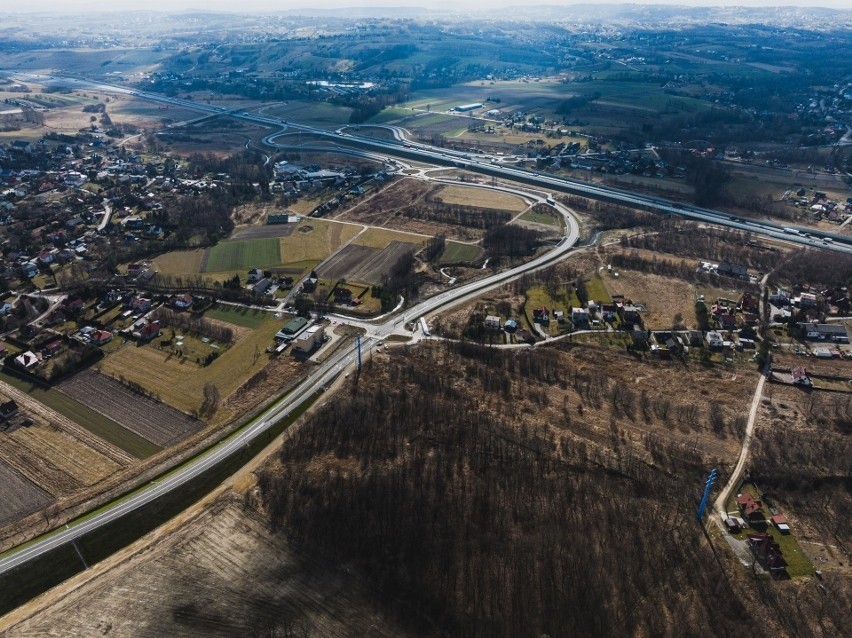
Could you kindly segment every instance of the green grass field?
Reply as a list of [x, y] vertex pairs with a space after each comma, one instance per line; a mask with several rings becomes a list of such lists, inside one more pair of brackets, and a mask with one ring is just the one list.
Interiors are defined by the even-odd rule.
[[538, 213], [531, 210], [521, 215], [520, 219], [541, 224], [550, 225], [559, 225], [559, 220], [555, 214], [545, 213]]
[[57, 390], [42, 388], [14, 375], [0, 372], [0, 378], [11, 385], [26, 392], [36, 400], [70, 419], [95, 435], [140, 459], [145, 459], [160, 451], [162, 448], [118, 424], [110, 419]]
[[438, 261], [439, 264], [445, 264], [474, 261], [479, 255], [481, 250], [478, 246], [449, 241], [445, 244], [445, 248]]
[[254, 267], [267, 267], [281, 264], [280, 243], [279, 238], [266, 238], [250, 240], [221, 242], [209, 249], [209, 254], [204, 272], [215, 272], [245, 270]]
[[602, 279], [599, 275], [596, 274], [586, 281], [586, 286], [589, 298], [600, 303], [611, 303], [612, 300]]
[[218, 304], [208, 309], [204, 314], [205, 317], [227, 322], [239, 326], [254, 329], [261, 325], [264, 321], [270, 317], [270, 313], [262, 311], [227, 305]]

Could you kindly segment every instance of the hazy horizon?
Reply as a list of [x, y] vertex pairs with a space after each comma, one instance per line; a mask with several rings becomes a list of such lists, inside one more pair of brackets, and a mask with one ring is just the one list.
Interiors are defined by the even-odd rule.
[[[459, 3], [448, 0], [314, 0], [310, 2], [303, 0], [292, 0], [288, 2], [269, 0], [244, 0], [236, 5], [232, 0], [126, 0], [119, 3], [106, 3], [93, 0], [31, 0], [23, 7], [8, 0], [0, 0], [0, 12], [25, 13], [43, 12], [52, 13], [84, 12], [88, 11], [109, 12], [128, 10], [148, 10], [164, 12], [179, 12], [192, 10], [240, 13], [280, 12], [284, 11], [351, 8], [355, 7], [374, 8], [433, 8], [443, 10], [471, 10], [494, 9], [509, 6], [546, 6], [563, 7], [592, 3], [583, 1], [562, 3], [543, 0], [505, 0], [498, 2], [487, 0], [469, 0], [460, 7]], [[681, 0], [677, 1], [650, 0], [641, 2], [607, 2], [594, 4], [615, 5], [660, 5], [698, 7], [740, 7], [756, 8], [789, 7], [841, 9], [852, 9], [852, 0]]]

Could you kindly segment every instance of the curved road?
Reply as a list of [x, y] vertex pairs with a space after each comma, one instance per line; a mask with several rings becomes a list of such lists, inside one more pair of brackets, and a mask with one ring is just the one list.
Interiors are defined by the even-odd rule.
[[[176, 489], [242, 449], [273, 426], [280, 419], [285, 418], [343, 371], [356, 363], [356, 353], [353, 348], [335, 354], [285, 396], [248, 425], [193, 459], [180, 466], [162, 478], [139, 488], [128, 495], [106, 506], [95, 514], [83, 517], [0, 556], [0, 574], [10, 571], [45, 553], [70, 542], [139, 508]], [[558, 204], [554, 207], [564, 216], [566, 233], [554, 248], [527, 263], [437, 295], [410, 308], [400, 317], [391, 317], [379, 324], [356, 321], [347, 322], [365, 329], [368, 333], [362, 341], [362, 350], [368, 352], [373, 345], [398, 330], [400, 325], [440, 309], [460, 304], [481, 293], [527, 273], [549, 266], [565, 257], [579, 238], [579, 226], [566, 207]], [[530, 199], [543, 202], [546, 198], [527, 194]]]

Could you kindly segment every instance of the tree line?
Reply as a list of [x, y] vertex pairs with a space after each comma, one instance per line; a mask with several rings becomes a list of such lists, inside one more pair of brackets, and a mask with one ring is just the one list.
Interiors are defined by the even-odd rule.
[[151, 319], [160, 322], [161, 326], [167, 326], [185, 331], [191, 334], [209, 338], [222, 343], [232, 343], [234, 339], [234, 333], [231, 328], [221, 325], [203, 317], [196, 317], [190, 314], [182, 312], [177, 312], [161, 306], [151, 313]]
[[513, 215], [508, 211], [498, 210], [469, 206], [442, 203], [432, 199], [427, 205], [406, 207], [402, 211], [403, 215], [410, 218], [482, 229], [488, 229], [511, 221]]

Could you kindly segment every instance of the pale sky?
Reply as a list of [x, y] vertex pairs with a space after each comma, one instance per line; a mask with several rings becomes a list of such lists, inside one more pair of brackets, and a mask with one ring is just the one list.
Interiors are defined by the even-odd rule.
[[[505, 6], [529, 6], [583, 4], [582, 0], [578, 2], [556, 2], [543, 0], [453, 0], [223, 0], [5, 0], [0, 0], [0, 12], [26, 12], [41, 11], [59, 13], [63, 12], [102, 11], [134, 9], [166, 11], [178, 11], [193, 9], [247, 13], [277, 11], [309, 7], [327, 9], [343, 7], [425, 7], [467, 9], [493, 9]], [[765, 7], [782, 6], [823, 7], [852, 9], [852, 0], [650, 0], [645, 2], [633, 2], [629, 4], [664, 4], [686, 6], [734, 6]], [[605, 4], [622, 4], [616, 1]], [[585, 1], [598, 4], [592, 0]]]

